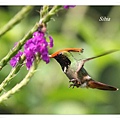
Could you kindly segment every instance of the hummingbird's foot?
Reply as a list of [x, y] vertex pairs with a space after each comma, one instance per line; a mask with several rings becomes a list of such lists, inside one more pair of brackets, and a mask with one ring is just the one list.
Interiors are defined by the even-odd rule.
[[69, 87], [70, 88], [71, 86], [73, 89], [75, 85], [74, 84], [70, 84]]
[[77, 82], [79, 82], [75, 79], [72, 79], [68, 81], [73, 83], [71, 84], [70, 84], [69, 88], [72, 87], [73, 89], [76, 85], [77, 88]]
[[76, 87], [77, 84], [81, 84], [81, 82], [76, 79], [72, 79], [68, 81], [71, 82], [75, 84]]
[[77, 88], [81, 86], [81, 82], [77, 81], [76, 79], [72, 79], [72, 81], [69, 81], [74, 83], [70, 84], [69, 89], [70, 87], [74, 88], [76, 85]]

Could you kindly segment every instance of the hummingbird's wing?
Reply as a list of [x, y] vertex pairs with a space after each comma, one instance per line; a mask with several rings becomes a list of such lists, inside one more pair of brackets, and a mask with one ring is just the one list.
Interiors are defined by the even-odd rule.
[[99, 55], [85, 59], [83, 61], [84, 63], [91, 60], [104, 56], [110, 54], [114, 52], [120, 51], [120, 50], [115, 49], [117, 50], [112, 50]]

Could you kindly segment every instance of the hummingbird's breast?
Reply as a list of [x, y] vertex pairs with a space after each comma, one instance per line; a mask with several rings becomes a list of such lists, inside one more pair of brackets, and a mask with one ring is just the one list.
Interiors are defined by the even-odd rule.
[[78, 63], [76, 62], [73, 63], [69, 65], [67, 70], [64, 72], [69, 79], [72, 80], [70, 79], [75, 79], [79, 81], [80, 81], [78, 75], [77, 71], [78, 67]]
[[[89, 75], [87, 72], [84, 68], [83, 66], [81, 66], [81, 62], [80, 61], [75, 63], [75, 64], [69, 66], [65, 73], [69, 79], [71, 80], [73, 79], [76, 80], [81, 83], [81, 85], [85, 83], [85, 85], [82, 86], [85, 86], [86, 85], [86, 81], [92, 78]], [[81, 66], [81, 67], [80, 66]]]
[[73, 79], [78, 79], [77, 76], [77, 74], [75, 70], [70, 68], [69, 67], [65, 73], [70, 80]]

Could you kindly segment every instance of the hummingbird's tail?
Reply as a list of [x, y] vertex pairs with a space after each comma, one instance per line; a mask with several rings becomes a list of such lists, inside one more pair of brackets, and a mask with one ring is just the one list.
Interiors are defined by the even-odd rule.
[[88, 87], [92, 88], [101, 89], [99, 90], [104, 90], [115, 91], [119, 89], [112, 86], [99, 82], [93, 80], [89, 80], [88, 83]]

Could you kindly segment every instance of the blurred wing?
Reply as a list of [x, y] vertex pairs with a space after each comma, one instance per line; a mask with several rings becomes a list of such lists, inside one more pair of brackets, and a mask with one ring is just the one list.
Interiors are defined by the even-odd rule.
[[84, 60], [84, 63], [90, 60], [100, 57], [110, 54], [114, 52], [120, 51], [120, 50], [112, 50], [107, 52], [106, 52], [102, 54], [92, 57], [88, 58]]

